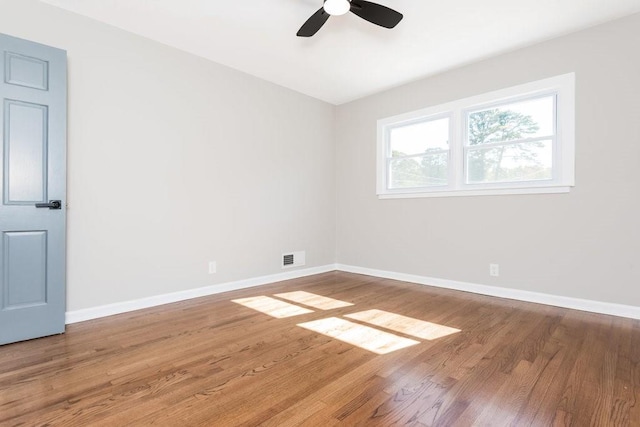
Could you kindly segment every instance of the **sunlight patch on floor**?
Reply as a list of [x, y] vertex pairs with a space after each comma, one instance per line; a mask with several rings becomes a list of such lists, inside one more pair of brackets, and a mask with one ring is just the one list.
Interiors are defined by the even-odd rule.
[[434, 340], [440, 338], [459, 332], [459, 329], [449, 327], [393, 313], [374, 309], [351, 314], [345, 316], [345, 317], [360, 321], [419, 338], [429, 340]]
[[302, 304], [323, 310], [328, 310], [351, 306], [355, 304], [347, 302], [303, 291], [296, 291], [285, 293], [275, 294], [275, 296], [284, 299]]
[[232, 300], [232, 302], [236, 303], [255, 310], [276, 318], [286, 318], [311, 313], [314, 311], [307, 309], [272, 298], [265, 296], [258, 296], [256, 297], [245, 298]]
[[421, 343], [420, 342], [405, 338], [386, 332], [338, 318], [332, 317], [313, 321], [299, 324], [297, 325], [301, 327], [339, 340], [378, 354], [385, 354], [408, 347]]

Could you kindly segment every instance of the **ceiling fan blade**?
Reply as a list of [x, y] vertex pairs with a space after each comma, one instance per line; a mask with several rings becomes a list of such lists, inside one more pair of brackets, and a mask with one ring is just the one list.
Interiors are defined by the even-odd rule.
[[374, 24], [387, 28], [394, 28], [403, 18], [402, 14], [394, 10], [382, 5], [362, 0], [351, 0], [351, 7], [350, 11], [356, 15]]
[[297, 36], [302, 37], [310, 37], [314, 35], [326, 22], [330, 16], [322, 7], [307, 20], [299, 30], [297, 33]]

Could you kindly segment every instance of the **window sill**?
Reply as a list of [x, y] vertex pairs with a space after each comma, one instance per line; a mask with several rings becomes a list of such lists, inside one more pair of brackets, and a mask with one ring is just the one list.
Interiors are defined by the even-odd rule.
[[465, 190], [448, 190], [424, 192], [397, 192], [378, 194], [378, 199], [424, 198], [435, 197], [448, 197], [483, 196], [515, 195], [534, 194], [551, 194], [566, 193], [570, 192], [571, 186], [548, 186], [546, 187], [510, 188], [504, 188]]

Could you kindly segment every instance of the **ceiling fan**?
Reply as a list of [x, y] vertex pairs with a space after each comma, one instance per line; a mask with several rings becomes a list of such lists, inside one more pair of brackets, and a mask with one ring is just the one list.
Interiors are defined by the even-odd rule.
[[401, 13], [382, 5], [362, 0], [324, 0], [323, 6], [306, 21], [296, 34], [300, 37], [311, 37], [324, 25], [330, 16], [344, 15], [349, 11], [362, 18], [374, 24], [387, 28], [393, 28], [402, 20], [403, 16]]

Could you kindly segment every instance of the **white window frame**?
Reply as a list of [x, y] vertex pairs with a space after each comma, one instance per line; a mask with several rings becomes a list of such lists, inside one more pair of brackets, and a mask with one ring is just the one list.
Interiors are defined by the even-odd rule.
[[[570, 73], [459, 100], [379, 120], [377, 124], [377, 194], [380, 199], [401, 198], [463, 196], [523, 194], [566, 193], [575, 185], [575, 73]], [[552, 140], [553, 150], [552, 176], [551, 180], [498, 182], [494, 183], [466, 183], [466, 167], [467, 113], [489, 107], [542, 97], [555, 95], [555, 136]], [[390, 150], [389, 137], [392, 128], [427, 120], [432, 120], [446, 116], [450, 117], [449, 178], [448, 185], [414, 188], [388, 189], [389, 177]]]

